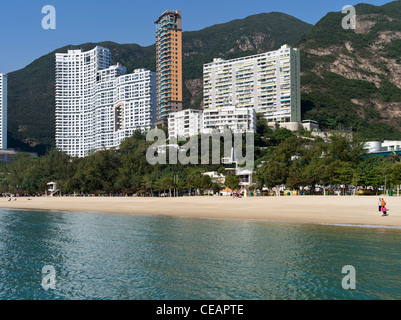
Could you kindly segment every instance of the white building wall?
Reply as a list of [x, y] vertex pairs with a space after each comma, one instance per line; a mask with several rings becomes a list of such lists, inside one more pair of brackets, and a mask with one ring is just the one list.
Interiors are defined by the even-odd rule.
[[126, 69], [120, 65], [116, 65], [103, 70], [98, 71], [97, 76], [97, 80], [95, 92], [94, 113], [94, 119], [95, 123], [94, 130], [94, 149], [97, 150], [110, 148], [114, 146], [114, 104], [116, 100], [116, 78], [126, 73]]
[[187, 109], [182, 111], [171, 113], [169, 114], [168, 123], [168, 127], [169, 137], [189, 137], [200, 134], [202, 133], [202, 129], [203, 117], [202, 111], [198, 110], [191, 109]]
[[95, 96], [95, 91], [98, 71], [108, 68], [111, 64], [111, 58], [109, 49], [100, 47], [97, 47], [85, 53], [80, 50], [68, 50], [68, 53], [56, 53], [56, 146], [70, 155], [75, 156], [82, 157], [87, 155], [94, 150], [95, 116], [94, 110]]
[[7, 75], [5, 74], [0, 74], [0, 149], [7, 149]]
[[387, 151], [401, 151], [401, 141], [395, 141], [385, 140], [382, 144], [382, 148], [383, 148]]
[[120, 121], [115, 122], [115, 126], [119, 122], [120, 129], [116, 131], [114, 138], [115, 140], [114, 144], [117, 146], [127, 137], [131, 136], [135, 130], [147, 131], [151, 129], [156, 119], [156, 73], [145, 69], [136, 69], [133, 73], [121, 76], [116, 80], [116, 100], [114, 106], [116, 108], [120, 107], [121, 113]]
[[382, 142], [380, 141], [371, 141], [369, 142], [365, 142], [364, 145], [364, 149], [366, 149], [368, 153], [374, 153], [381, 152], [382, 150]]
[[237, 108], [237, 107], [232, 106], [230, 107], [225, 107], [217, 109], [208, 109], [203, 111], [203, 126], [202, 133], [206, 134], [211, 133], [216, 130], [222, 132], [226, 129], [230, 129], [232, 133], [244, 133], [248, 132], [252, 133], [256, 132], [256, 113], [254, 108], [250, 107]]
[[232, 106], [215, 109], [209, 109], [201, 111], [200, 110], [188, 109], [170, 114], [168, 120], [168, 129], [169, 137], [189, 137], [200, 134], [209, 134], [215, 131], [223, 132], [224, 130], [228, 129], [233, 133], [237, 133], [256, 132], [256, 113], [253, 107], [236, 108]]

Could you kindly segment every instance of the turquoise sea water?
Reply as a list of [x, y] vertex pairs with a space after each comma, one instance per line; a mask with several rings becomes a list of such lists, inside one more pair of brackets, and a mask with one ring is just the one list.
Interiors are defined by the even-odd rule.
[[[121, 299], [150, 300], [163, 299], [174, 300], [181, 299], [268, 300], [289, 299], [293, 300], [320, 299], [401, 299], [401, 229], [334, 226], [237, 220], [197, 219], [113, 214], [0, 210], [0, 299]], [[342, 289], [342, 267], [350, 264], [356, 269], [356, 290], [346, 290]], [[42, 286], [42, 268], [49, 264], [55, 268], [55, 289], [45, 290]]]

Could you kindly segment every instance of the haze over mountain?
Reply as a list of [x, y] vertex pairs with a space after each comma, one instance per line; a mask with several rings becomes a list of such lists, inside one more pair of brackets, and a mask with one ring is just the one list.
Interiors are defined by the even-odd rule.
[[[218, 57], [229, 59], [277, 49], [285, 43], [301, 48], [301, 68], [302, 104], [303, 118], [319, 121], [323, 127], [352, 126], [361, 137], [372, 139], [401, 139], [401, 1], [396, 1], [380, 7], [362, 4], [356, 7], [358, 17], [356, 30], [345, 30], [340, 26], [345, 14], [339, 13], [329, 13], [314, 26], [282, 13], [264, 13], [209, 27], [199, 31], [183, 32], [184, 108], [202, 108], [202, 65]], [[54, 97], [55, 59], [55, 52], [65, 52], [71, 48], [91, 49], [97, 45], [111, 49], [113, 63], [119, 62], [127, 68], [129, 72], [136, 68], [147, 68], [155, 71], [155, 46], [142, 47], [135, 44], [119, 44], [112, 42], [82, 44], [77, 46], [65, 46], [36, 60], [26, 67], [9, 74], [9, 147], [27, 147], [23, 142], [33, 146], [40, 144], [54, 145], [55, 113]]]

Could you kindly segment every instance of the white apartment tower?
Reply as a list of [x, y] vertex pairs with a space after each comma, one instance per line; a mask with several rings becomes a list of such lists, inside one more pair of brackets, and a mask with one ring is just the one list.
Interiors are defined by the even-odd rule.
[[107, 48], [97, 47], [92, 50], [85, 52], [78, 50], [68, 50], [68, 53], [56, 53], [56, 95], [55, 99], [56, 105], [56, 146], [70, 155], [75, 156], [82, 157], [87, 155], [94, 150], [95, 115], [94, 110], [94, 101], [98, 72], [111, 66], [111, 55]]
[[7, 75], [5, 74], [1, 74], [0, 72], [0, 128], [1, 126], [0, 133], [0, 149], [7, 149]]
[[118, 147], [123, 139], [130, 136], [136, 130], [147, 130], [151, 128], [155, 119], [156, 105], [155, 87], [156, 83], [155, 74], [149, 70], [141, 69], [136, 70], [131, 74], [126, 74], [126, 68], [118, 64], [112, 67], [110, 50], [99, 46], [85, 53], [80, 50], [70, 50], [66, 53], [56, 54], [56, 146], [72, 156], [84, 157], [97, 150]]
[[279, 50], [231, 60], [215, 59], [212, 63], [204, 64], [204, 110], [233, 106], [238, 108], [251, 107], [257, 112], [263, 113], [268, 122], [301, 122], [300, 74], [300, 57], [299, 50], [284, 44]]
[[147, 131], [151, 128], [156, 117], [156, 80], [155, 73], [144, 69], [138, 69], [130, 74], [125, 74], [126, 69], [118, 64], [98, 72], [98, 80], [95, 92], [95, 132], [94, 150], [114, 147], [118, 147], [123, 140], [133, 134], [135, 130]]

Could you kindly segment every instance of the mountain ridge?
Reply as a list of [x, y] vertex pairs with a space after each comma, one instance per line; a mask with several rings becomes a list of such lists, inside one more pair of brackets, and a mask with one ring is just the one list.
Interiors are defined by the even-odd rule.
[[325, 126], [353, 126], [361, 137], [367, 139], [401, 139], [401, 63], [394, 58], [401, 56], [401, 43], [397, 42], [401, 35], [401, 1], [396, 1], [380, 6], [364, 4], [355, 5], [357, 16], [356, 30], [344, 30], [340, 25], [345, 15], [340, 12], [330, 12], [317, 23], [312, 30], [301, 39], [298, 45], [301, 52], [301, 70], [303, 113], [303, 117], [315, 119]]

